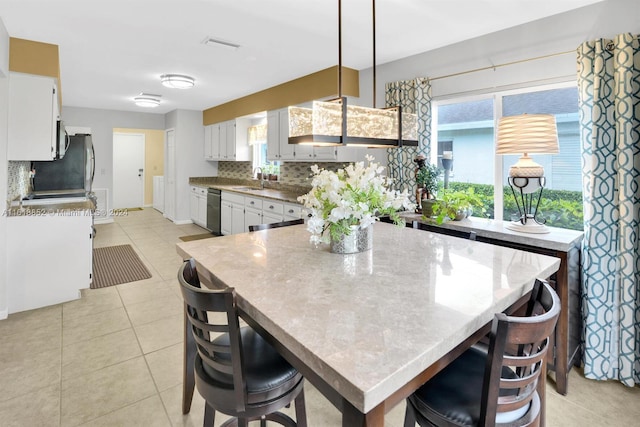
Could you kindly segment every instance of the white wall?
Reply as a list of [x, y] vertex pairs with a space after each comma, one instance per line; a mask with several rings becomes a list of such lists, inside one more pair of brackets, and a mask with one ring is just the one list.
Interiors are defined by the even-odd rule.
[[109, 188], [109, 206], [113, 206], [113, 128], [122, 128], [151, 129], [165, 130], [165, 116], [161, 114], [127, 112], [123, 111], [96, 109], [71, 107], [63, 106], [62, 118], [67, 126], [91, 127], [96, 160], [96, 167], [93, 188]]
[[[582, 42], [603, 37], [610, 37], [623, 32], [640, 33], [640, 0], [609, 0], [572, 11], [494, 33], [481, 37], [378, 66], [376, 80], [377, 106], [384, 106], [384, 86], [386, 82], [425, 77], [432, 78], [432, 94], [434, 99], [450, 97], [461, 94], [475, 94], [513, 87], [576, 80], [576, 49]], [[556, 54], [563, 52], [570, 52], [559, 56], [461, 75], [457, 77], [439, 78], [453, 74], [527, 59]], [[371, 99], [372, 72], [368, 69], [360, 72], [361, 99]]]
[[[0, 18], [0, 195], [4, 195], [0, 199], [4, 203], [8, 190], [7, 186], [8, 180], [7, 142], [8, 134], [8, 77], [9, 43], [9, 35]], [[6, 318], [8, 314], [7, 287], [7, 219], [4, 213], [0, 217], [0, 319]], [[4, 212], [5, 206], [1, 206], [0, 210]]]
[[189, 177], [218, 176], [218, 163], [204, 160], [204, 127], [202, 123], [202, 112], [191, 110], [175, 110], [166, 114], [166, 129], [175, 128], [176, 191], [175, 216], [174, 222], [179, 223], [190, 222], [190, 212], [189, 197], [190, 193], [189, 182]]

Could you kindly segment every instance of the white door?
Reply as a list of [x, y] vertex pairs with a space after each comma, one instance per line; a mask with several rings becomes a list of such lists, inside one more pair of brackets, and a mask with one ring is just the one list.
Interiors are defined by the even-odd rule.
[[165, 197], [164, 216], [173, 221], [175, 218], [175, 205], [176, 201], [175, 184], [176, 176], [175, 167], [175, 129], [168, 129], [165, 138], [166, 144], [165, 157]]
[[113, 209], [144, 207], [144, 184], [145, 138], [144, 134], [114, 133], [113, 136]]

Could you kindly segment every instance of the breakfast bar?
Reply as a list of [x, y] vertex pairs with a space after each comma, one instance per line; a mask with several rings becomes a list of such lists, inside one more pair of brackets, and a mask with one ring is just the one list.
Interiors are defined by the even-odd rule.
[[257, 330], [328, 399], [343, 413], [343, 426], [382, 426], [387, 412], [483, 335], [496, 312], [508, 311], [524, 301], [536, 278], [547, 278], [558, 270], [560, 262], [557, 258], [445, 235], [382, 223], [375, 223], [372, 251], [346, 255], [330, 253], [326, 245], [314, 246], [304, 225], [177, 243], [177, 251], [185, 259], [194, 257], [201, 282], [210, 288], [234, 287], [242, 317]]

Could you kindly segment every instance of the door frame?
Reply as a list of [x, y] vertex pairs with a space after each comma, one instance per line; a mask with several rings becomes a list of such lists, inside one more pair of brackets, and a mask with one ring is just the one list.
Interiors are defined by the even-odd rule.
[[136, 132], [115, 132], [114, 130], [112, 140], [112, 194], [113, 206], [117, 205], [115, 202], [116, 194], [114, 182], [116, 169], [115, 166], [115, 151], [116, 147], [115, 140], [117, 135], [128, 136], [138, 136], [142, 137], [142, 169], [141, 190], [141, 194], [140, 207], [144, 207], [145, 193], [145, 187], [146, 165], [145, 163], [146, 159], [146, 136], [144, 133]]

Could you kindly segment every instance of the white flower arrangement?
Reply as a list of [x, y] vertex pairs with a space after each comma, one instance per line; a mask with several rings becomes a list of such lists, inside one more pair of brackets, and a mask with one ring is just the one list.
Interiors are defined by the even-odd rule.
[[397, 212], [401, 210], [413, 211], [415, 205], [409, 201], [408, 189], [400, 192], [388, 189], [391, 179], [381, 174], [385, 169], [378, 163], [373, 163], [373, 156], [367, 156], [367, 166], [362, 162], [353, 163], [335, 172], [326, 170], [314, 165], [310, 168], [313, 173], [312, 188], [310, 192], [297, 198], [310, 211], [311, 215], [307, 223], [307, 229], [312, 234], [310, 239], [312, 243], [328, 242], [328, 237], [323, 235], [328, 228], [329, 235], [335, 239], [344, 234], [348, 235], [351, 231], [351, 226], [358, 226], [363, 229], [377, 221], [379, 215], [389, 215], [393, 222], [398, 225], [405, 224]]

